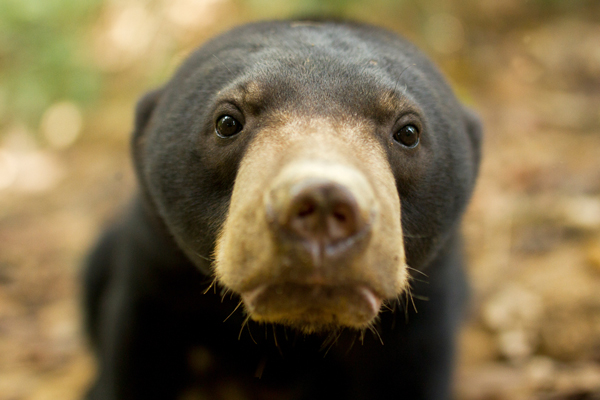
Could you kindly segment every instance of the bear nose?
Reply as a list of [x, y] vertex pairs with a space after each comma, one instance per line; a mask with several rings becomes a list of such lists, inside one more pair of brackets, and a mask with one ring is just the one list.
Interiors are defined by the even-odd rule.
[[367, 224], [362, 216], [357, 201], [350, 191], [343, 186], [334, 182], [314, 182], [300, 183], [291, 188], [291, 196], [286, 210], [282, 210], [285, 216], [282, 220], [284, 229], [302, 239], [311, 241], [315, 241], [325, 245], [335, 243], [354, 236]]
[[309, 177], [291, 182], [287, 181], [275, 187], [267, 201], [267, 217], [271, 227], [281, 243], [304, 243], [311, 253], [338, 255], [349, 250], [348, 245], [365, 239], [374, 212], [369, 201], [361, 200], [361, 193], [353, 190], [343, 183], [324, 177]]
[[352, 167], [346, 165], [309, 160], [293, 162], [284, 167], [277, 175], [264, 197], [265, 215], [276, 249], [285, 255], [285, 262], [316, 266], [333, 263], [338, 265], [364, 252], [370, 240], [372, 228], [379, 213], [373, 190], [363, 173]]

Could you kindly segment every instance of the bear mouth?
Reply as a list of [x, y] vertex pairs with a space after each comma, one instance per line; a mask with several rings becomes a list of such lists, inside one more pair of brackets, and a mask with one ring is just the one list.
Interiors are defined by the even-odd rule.
[[348, 284], [336, 285], [293, 283], [287, 282], [274, 284], [264, 284], [254, 289], [242, 293], [242, 299], [252, 319], [259, 322], [275, 323], [298, 328], [306, 333], [325, 331], [345, 327], [363, 329], [369, 326], [377, 316], [382, 304], [381, 297], [365, 284]]

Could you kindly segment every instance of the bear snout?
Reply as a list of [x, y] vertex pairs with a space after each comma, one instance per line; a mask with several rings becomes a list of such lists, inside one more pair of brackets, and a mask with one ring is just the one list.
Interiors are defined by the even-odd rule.
[[333, 329], [340, 327], [365, 328], [375, 320], [384, 301], [396, 299], [407, 287], [407, 278], [400, 213], [400, 201], [384, 151], [368, 133], [348, 127], [333, 127], [324, 121], [308, 120], [305, 126], [284, 126], [261, 131], [245, 154], [237, 174], [227, 217], [215, 249], [215, 272], [219, 283], [241, 296], [246, 310], [253, 320], [292, 326], [306, 332]]

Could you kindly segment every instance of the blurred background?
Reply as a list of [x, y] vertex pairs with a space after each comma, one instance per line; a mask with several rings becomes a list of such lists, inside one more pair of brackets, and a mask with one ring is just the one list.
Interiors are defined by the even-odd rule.
[[210, 37], [244, 21], [300, 15], [333, 15], [371, 22], [401, 33], [421, 47], [443, 70], [462, 101], [480, 113], [486, 130], [485, 154], [479, 183], [464, 224], [473, 294], [468, 319], [461, 336], [456, 385], [457, 400], [600, 400], [600, 2], [593, 0], [329, 0], [0, 0], [0, 400], [78, 399], [93, 373], [93, 363], [80, 327], [78, 278], [83, 257], [101, 230], [130, 196], [135, 185], [127, 152], [135, 101], [142, 93], [163, 83], [191, 50]]

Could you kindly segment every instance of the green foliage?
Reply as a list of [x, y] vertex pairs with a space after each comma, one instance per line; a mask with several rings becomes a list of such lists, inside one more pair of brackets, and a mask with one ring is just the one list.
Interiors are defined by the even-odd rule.
[[251, 11], [258, 14], [263, 18], [278, 18], [312, 16], [324, 16], [342, 17], [346, 15], [345, 11], [353, 4], [358, 2], [358, 0], [310, 0], [292, 1], [264, 0], [244, 0], [240, 2], [249, 8]]
[[88, 27], [101, 0], [1, 0], [0, 5], [0, 125], [16, 121], [23, 122], [32, 127], [37, 126], [41, 113], [54, 101], [65, 99], [83, 103], [91, 101], [98, 95], [100, 86], [100, 75], [90, 64], [88, 51], [89, 47]]

